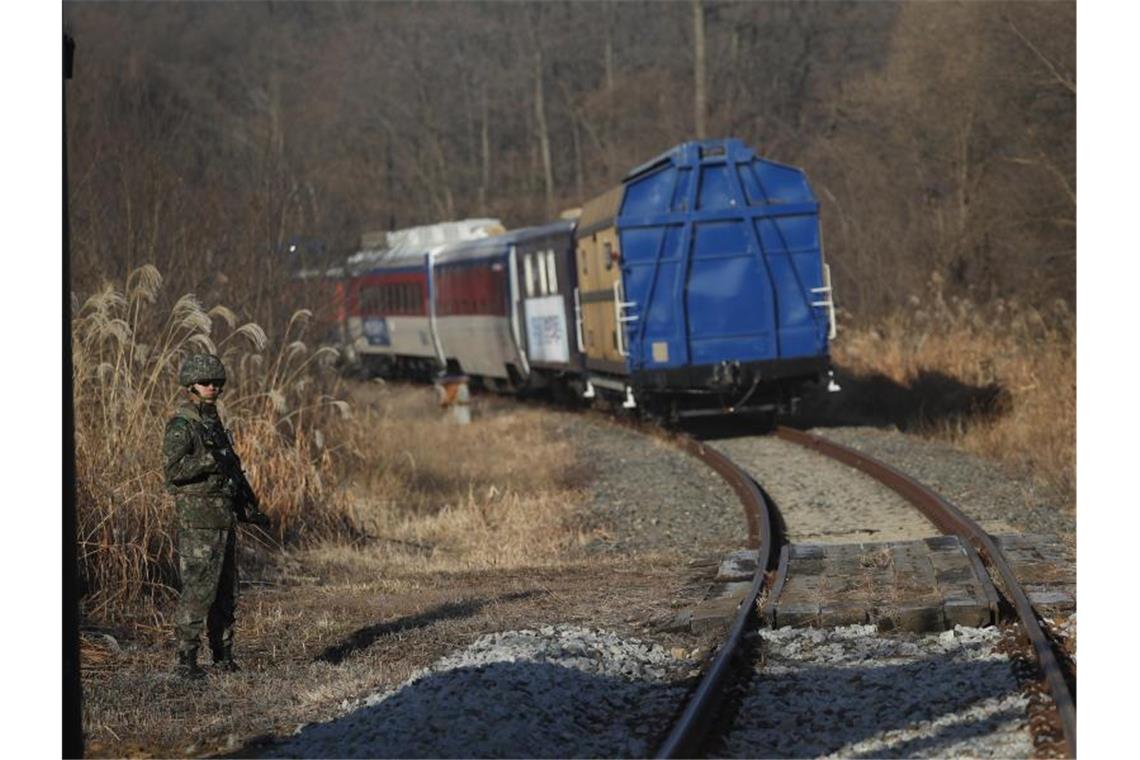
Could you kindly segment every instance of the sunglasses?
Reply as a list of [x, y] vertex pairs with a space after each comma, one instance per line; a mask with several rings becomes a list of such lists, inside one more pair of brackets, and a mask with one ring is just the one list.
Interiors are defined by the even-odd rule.
[[202, 380], [198, 384], [205, 387], [210, 386], [220, 389], [224, 387], [225, 381], [223, 380]]

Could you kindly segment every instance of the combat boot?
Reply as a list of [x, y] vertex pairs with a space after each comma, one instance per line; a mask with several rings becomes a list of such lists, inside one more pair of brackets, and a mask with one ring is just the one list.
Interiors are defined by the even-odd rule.
[[238, 672], [240, 669], [233, 657], [232, 650], [232, 646], [227, 645], [213, 651], [213, 664], [217, 669], [228, 672]]
[[206, 676], [205, 671], [200, 668], [197, 662], [197, 654], [196, 650], [179, 650], [177, 654], [177, 660], [172, 672], [176, 676], [185, 680], [200, 680]]

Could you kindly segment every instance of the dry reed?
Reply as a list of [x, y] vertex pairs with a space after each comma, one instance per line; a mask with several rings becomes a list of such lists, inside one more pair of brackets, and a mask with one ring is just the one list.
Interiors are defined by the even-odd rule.
[[218, 353], [226, 365], [230, 381], [220, 409], [233, 432], [251, 481], [272, 521], [278, 539], [287, 536], [326, 535], [344, 522], [331, 475], [337, 457], [326, 429], [337, 426], [348, 413], [347, 404], [328, 395], [337, 382], [331, 365], [337, 356], [331, 349], [310, 350], [302, 340], [308, 313], [296, 312], [270, 352], [272, 342], [264, 329], [251, 321], [240, 325], [235, 313], [222, 305], [206, 310], [191, 293], [178, 298], [167, 312], [160, 308], [162, 276], [149, 264], [129, 273], [123, 288], [108, 284], [77, 307], [72, 326], [74, 367], [79, 561], [87, 615], [99, 619], [114, 619], [129, 614], [161, 618], [156, 603], [169, 597], [174, 578], [173, 501], [163, 490], [161, 440], [166, 419], [180, 400], [177, 372], [187, 354], [202, 352]]

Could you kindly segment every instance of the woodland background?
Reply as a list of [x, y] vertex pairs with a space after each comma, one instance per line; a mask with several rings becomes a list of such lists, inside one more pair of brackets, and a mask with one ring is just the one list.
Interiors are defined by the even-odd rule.
[[700, 135], [741, 137], [767, 158], [804, 168], [821, 201], [826, 251], [845, 318], [864, 322], [914, 305], [934, 274], [944, 292], [982, 303], [1012, 296], [1032, 304], [1075, 303], [1076, 136], [1075, 3], [1066, 2], [598, 2], [528, 3], [64, 3], [65, 24], [78, 44], [69, 104], [74, 285], [87, 292], [148, 262], [162, 270], [173, 293], [189, 291], [231, 304], [247, 318], [281, 320], [280, 285], [297, 263], [280, 253], [295, 236], [324, 242], [330, 263], [352, 252], [362, 232], [472, 216], [500, 216], [509, 228], [540, 223], [619, 182], [627, 170], [680, 142]]

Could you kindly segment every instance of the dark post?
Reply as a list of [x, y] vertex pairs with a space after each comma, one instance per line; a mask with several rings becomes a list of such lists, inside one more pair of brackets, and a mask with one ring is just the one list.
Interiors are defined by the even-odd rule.
[[63, 188], [63, 337], [63, 552], [63, 638], [63, 731], [62, 756], [66, 758], [82, 757], [84, 752], [79, 647], [78, 569], [76, 551], [77, 520], [76, 514], [74, 423], [71, 334], [69, 195], [67, 151], [67, 81], [72, 77], [75, 42], [66, 32], [63, 37]]

